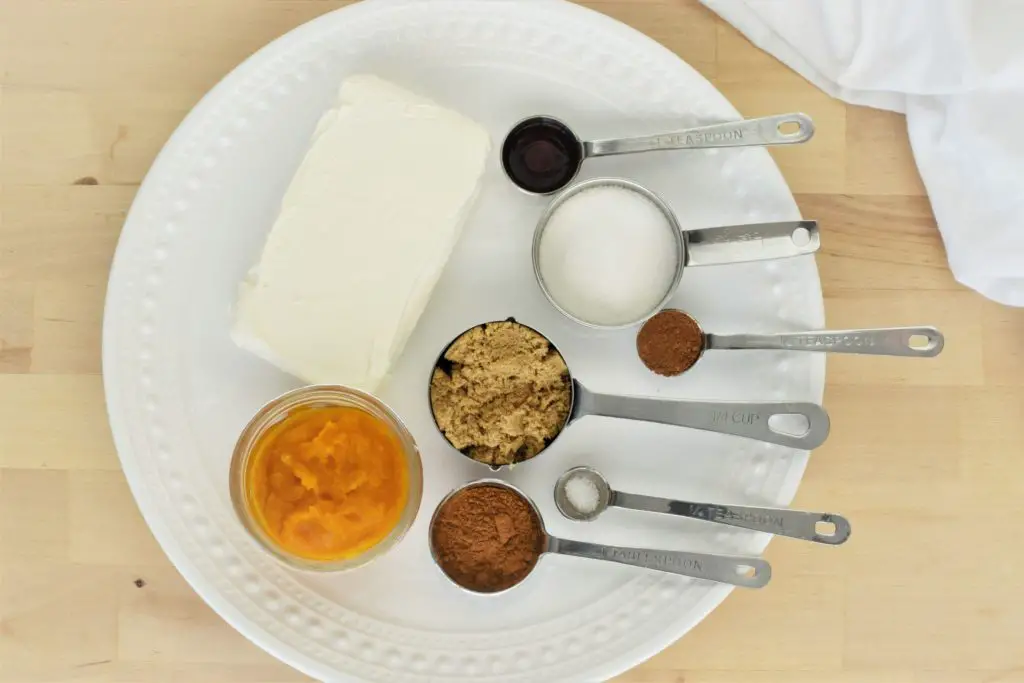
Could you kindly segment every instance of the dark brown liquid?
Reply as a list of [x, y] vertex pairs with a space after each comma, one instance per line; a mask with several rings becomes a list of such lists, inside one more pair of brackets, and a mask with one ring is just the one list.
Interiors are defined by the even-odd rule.
[[583, 159], [582, 146], [571, 130], [558, 120], [545, 117], [534, 117], [519, 124], [509, 133], [502, 147], [502, 163], [507, 174], [519, 187], [530, 192], [544, 194], [556, 191], [566, 186], [576, 174]]

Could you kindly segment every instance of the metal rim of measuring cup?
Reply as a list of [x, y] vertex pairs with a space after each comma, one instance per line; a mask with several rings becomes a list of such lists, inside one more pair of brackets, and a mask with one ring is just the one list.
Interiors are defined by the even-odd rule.
[[[503, 172], [511, 184], [526, 195], [537, 197], [549, 197], [571, 186], [578, 176], [586, 159], [584, 142], [578, 137], [573, 129], [563, 120], [550, 115], [530, 115], [519, 120], [509, 128], [502, 142], [499, 155], [499, 162]], [[506, 147], [513, 133], [517, 131], [522, 125], [535, 120], [548, 120], [560, 127], [575, 139], [580, 151], [580, 158], [572, 175], [565, 184], [553, 190], [546, 192], [536, 192], [523, 187], [513, 178], [505, 162], [505, 156]]]
[[[686, 238], [671, 207], [657, 194], [637, 182], [622, 178], [605, 177], [591, 179], [570, 185], [551, 201], [541, 216], [535, 228], [532, 247], [532, 263], [536, 281], [548, 302], [563, 315], [574, 322], [593, 329], [604, 330], [627, 329], [643, 323], [665, 307], [674, 295], [681, 281], [687, 258], [687, 249]], [[554, 214], [561, 205], [580, 192], [600, 186], [618, 187], [638, 193], [653, 203], [662, 213], [668, 221], [675, 240], [677, 261], [676, 273], [664, 296], [649, 312], [637, 319], [626, 323], [611, 325], [598, 324], [579, 318], [558, 304], [546, 286], [540, 267], [540, 254], [542, 238], [547, 225]]]
[[[700, 332], [701, 340], [701, 346], [700, 351], [695, 360], [687, 367], [680, 372], [672, 375], [664, 375], [655, 371], [644, 362], [639, 347], [639, 336], [643, 329], [643, 324], [638, 331], [635, 342], [637, 355], [644, 367], [651, 372], [659, 377], [670, 378], [678, 377], [684, 375], [695, 367], [703, 357], [708, 349], [708, 340], [707, 335], [698, 320], [687, 312], [677, 308], [663, 308], [655, 314], [671, 311], [675, 311], [680, 313], [692, 321]], [[651, 319], [644, 320], [644, 326]]]
[[[471, 326], [452, 338], [450, 342], [444, 346], [431, 367], [427, 385], [427, 395], [428, 407], [434, 424], [441, 436], [449, 446], [463, 457], [496, 473], [504, 468], [509, 468], [527, 463], [543, 455], [562, 434], [571, 423], [576, 400], [576, 388], [572, 373], [563, 354], [549, 337], [538, 330], [517, 320], [511, 316], [504, 319], [487, 321]], [[438, 423], [431, 398], [433, 371], [448, 361], [444, 357], [450, 347], [469, 332], [479, 327], [502, 322], [509, 322], [523, 327], [533, 332], [548, 342], [551, 349], [561, 357], [566, 367], [569, 381], [570, 398], [568, 414], [557, 434], [533, 457], [512, 463], [506, 464], [490, 464], [477, 460], [470, 455], [455, 447], [448, 438], [444, 431]]]
[[[428, 526], [428, 544], [432, 560], [435, 565], [452, 584], [471, 595], [484, 596], [494, 596], [501, 595], [520, 586], [533, 574], [541, 559], [547, 552], [548, 541], [549, 537], [543, 519], [538, 508], [532, 499], [517, 487], [499, 479], [490, 478], [473, 480], [457, 487], [444, 496], [435, 508]], [[517, 582], [503, 589], [496, 591], [476, 591], [457, 582], [445, 569], [437, 554], [434, 544], [434, 527], [440, 512], [447, 503], [457, 495], [467, 490], [486, 486], [492, 486], [506, 489], [517, 495], [528, 504], [538, 523], [541, 537], [541, 547], [537, 559], [529, 571]]]

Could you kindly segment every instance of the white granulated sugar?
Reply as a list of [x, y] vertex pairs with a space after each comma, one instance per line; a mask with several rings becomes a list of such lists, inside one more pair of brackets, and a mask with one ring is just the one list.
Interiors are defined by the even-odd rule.
[[573, 195], [556, 209], [545, 228], [540, 242], [539, 265], [541, 276], [550, 295], [557, 304], [576, 318], [598, 325], [623, 325], [637, 321], [652, 311], [669, 291], [678, 269], [677, 244], [672, 225], [656, 204], [638, 192], [619, 186], [597, 186]]
[[588, 476], [573, 476], [565, 483], [565, 494], [571, 506], [580, 513], [586, 515], [594, 512], [600, 503], [600, 495], [596, 485]]

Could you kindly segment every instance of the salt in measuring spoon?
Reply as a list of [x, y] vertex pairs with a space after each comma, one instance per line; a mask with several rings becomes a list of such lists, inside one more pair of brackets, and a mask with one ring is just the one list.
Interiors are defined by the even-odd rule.
[[[705, 332], [696, 319], [683, 311], [676, 309], [666, 309], [660, 313], [679, 317], [678, 324], [690, 327], [700, 338], [700, 348], [696, 353], [679, 358], [678, 369], [667, 373], [656, 370], [648, 365], [651, 370], [667, 376], [675, 376], [690, 370], [708, 350], [778, 350], [921, 358], [934, 357], [940, 354], [944, 347], [944, 336], [937, 328], [929, 326], [806, 331], [756, 334], [714, 334]], [[645, 355], [641, 352], [645, 331], [654, 322], [649, 319], [637, 334], [637, 347], [642, 361]]]
[[550, 553], [618, 563], [748, 588], [762, 588], [771, 579], [771, 565], [762, 558], [616, 546], [560, 538], [548, 534], [538, 508], [532, 500], [517, 488], [501, 480], [485, 479], [471, 482], [453, 490], [439, 503], [431, 519], [428, 534], [432, 559], [445, 576], [461, 589], [473, 594], [496, 595], [516, 587], [535, 570], [537, 563], [515, 584], [503, 590], [490, 592], [478, 591], [459, 583], [448, 572], [434, 542], [434, 529], [440, 512], [448, 501], [469, 488], [486, 486], [503, 488], [511, 492], [527, 503], [535, 516], [542, 539], [540, 555]]
[[661, 134], [583, 142], [562, 120], [547, 115], [535, 115], [518, 122], [506, 136], [501, 152], [502, 166], [509, 179], [523, 191], [533, 194], [550, 194], [567, 186], [577, 175], [586, 158], [654, 151], [797, 144], [809, 141], [815, 132], [813, 121], [803, 113], [784, 114], [702, 126]]
[[[615, 507], [669, 514], [824, 544], [837, 545], [844, 543], [850, 536], [851, 526], [848, 520], [840, 515], [775, 508], [699, 503], [622, 492], [612, 489], [606, 478], [594, 468], [580, 466], [568, 470], [557, 481], [554, 492], [555, 505], [566, 518], [576, 521], [592, 521], [609, 507]], [[568, 492], [569, 483], [579, 478], [590, 483], [598, 494], [593, 509], [582, 509], [574, 504]]]
[[[546, 298], [562, 314], [577, 323], [597, 329], [621, 329], [641, 323], [666, 306], [676, 291], [687, 268], [779, 259], [813, 254], [820, 249], [820, 237], [817, 222], [809, 220], [786, 221], [714, 227], [683, 231], [674, 211], [660, 196], [637, 182], [620, 178], [595, 178], [572, 185], [553, 199], [539, 219], [534, 232], [532, 251], [532, 263], [536, 280]], [[651, 205], [663, 216], [675, 253], [674, 275], [660, 300], [651, 300], [648, 309], [634, 319], [608, 324], [586, 319], [559, 300], [554, 286], [561, 275], [555, 270], [561, 266], [546, 251], [552, 247], [545, 237], [546, 230], [560, 210], [574, 201], [586, 201], [585, 192], [600, 188], [615, 188], [632, 193]], [[580, 283], [579, 288], [586, 289], [586, 283]]]

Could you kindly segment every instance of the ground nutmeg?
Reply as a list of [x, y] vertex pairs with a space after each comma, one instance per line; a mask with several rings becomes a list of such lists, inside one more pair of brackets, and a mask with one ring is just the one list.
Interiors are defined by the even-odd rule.
[[465, 588], [479, 593], [493, 593], [512, 587], [524, 579], [532, 570], [544, 549], [544, 535], [540, 520], [530, 503], [517, 492], [500, 485], [481, 484], [463, 489], [444, 502], [435, 515], [430, 531], [433, 553], [442, 570], [456, 583]]
[[704, 335], [697, 321], [682, 311], [667, 308], [652, 317], [641, 327], [637, 337], [637, 348], [640, 359], [648, 369], [657, 374], [665, 376], [674, 376], [683, 373], [695, 364], [701, 355], [704, 347]]

